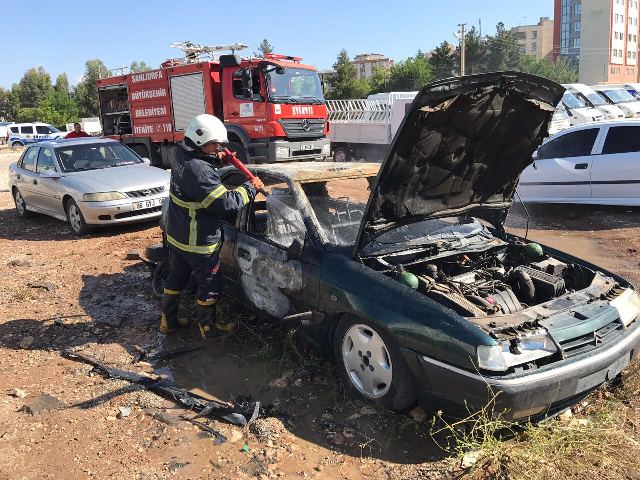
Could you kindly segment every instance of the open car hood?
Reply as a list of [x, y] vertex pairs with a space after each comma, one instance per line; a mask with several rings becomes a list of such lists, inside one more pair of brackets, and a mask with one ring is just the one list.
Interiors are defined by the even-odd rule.
[[357, 252], [377, 236], [400, 225], [432, 218], [451, 216], [486, 209], [509, 209], [520, 174], [532, 161], [531, 155], [548, 135], [548, 125], [565, 89], [552, 81], [528, 74], [513, 72], [499, 72], [441, 80], [425, 86], [416, 97], [398, 131], [382, 164], [367, 205], [356, 245]]

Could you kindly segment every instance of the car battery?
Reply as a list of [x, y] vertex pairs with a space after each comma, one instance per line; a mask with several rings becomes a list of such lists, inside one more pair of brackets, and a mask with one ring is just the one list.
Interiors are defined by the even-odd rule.
[[539, 270], [546, 273], [560, 277], [563, 277], [568, 265], [553, 258], [549, 258], [542, 261], [531, 263], [530, 266], [535, 269]]
[[541, 302], [555, 298], [563, 294], [565, 290], [565, 283], [563, 278], [543, 272], [537, 269], [526, 266], [520, 266], [515, 268], [528, 274], [533, 282], [535, 290], [536, 299]]

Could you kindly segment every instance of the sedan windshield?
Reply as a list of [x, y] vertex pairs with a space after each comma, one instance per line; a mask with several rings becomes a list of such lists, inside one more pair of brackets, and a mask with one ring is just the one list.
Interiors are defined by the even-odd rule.
[[580, 94], [587, 97], [585, 98], [594, 106], [601, 106], [609, 104], [606, 100], [596, 93], [592, 92], [585, 95], [586, 94]]
[[586, 108], [586, 104], [575, 95], [569, 92], [568, 92], [563, 95], [562, 100], [563, 104], [570, 109], [582, 108]]
[[285, 69], [283, 73], [278, 73], [272, 70], [268, 74], [268, 86], [270, 99], [275, 102], [286, 103], [320, 103], [324, 102], [324, 98], [322, 88], [317, 71], [298, 68], [289, 68]]
[[55, 149], [60, 164], [64, 172], [72, 172], [101, 169], [143, 163], [141, 159], [127, 147], [117, 142], [111, 143], [86, 143], [70, 145], [61, 145]]
[[608, 98], [614, 103], [624, 103], [636, 101], [634, 97], [625, 89], [620, 88], [618, 89], [609, 89], [601, 90], [601, 93], [605, 95]]

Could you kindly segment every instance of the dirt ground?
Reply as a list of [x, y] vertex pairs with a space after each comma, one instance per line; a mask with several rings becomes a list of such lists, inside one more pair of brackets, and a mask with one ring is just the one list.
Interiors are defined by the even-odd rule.
[[[157, 331], [159, 301], [151, 294], [149, 269], [139, 259], [127, 260], [127, 254], [160, 240], [160, 231], [153, 223], [102, 230], [78, 240], [64, 223], [40, 215], [28, 220], [18, 218], [4, 183], [7, 164], [18, 156], [16, 152], [0, 154], [0, 289], [0, 478], [141, 478], [267, 478], [372, 479], [441, 478], [459, 475], [458, 462], [447, 458], [430, 439], [428, 421], [419, 409], [410, 415], [380, 413], [345, 396], [331, 364], [304, 350], [289, 331], [262, 323], [244, 311], [234, 314], [241, 324], [236, 334], [222, 340], [201, 342], [192, 329], [165, 340]], [[556, 206], [530, 208], [529, 238], [574, 253], [639, 283], [640, 209]], [[65, 358], [60, 352], [69, 349], [82, 350], [119, 369], [168, 375], [184, 389], [198, 389], [225, 401], [247, 396], [262, 403], [261, 419], [244, 429], [211, 419], [207, 424], [228, 439], [216, 446], [213, 436], [185, 420], [196, 416], [171, 401], [121, 380], [104, 379], [88, 365]], [[526, 218], [521, 206], [515, 206], [508, 222], [511, 230], [523, 234]], [[197, 351], [167, 360], [153, 359], [189, 346], [202, 347]], [[231, 302], [226, 307], [235, 312], [237, 307]]]

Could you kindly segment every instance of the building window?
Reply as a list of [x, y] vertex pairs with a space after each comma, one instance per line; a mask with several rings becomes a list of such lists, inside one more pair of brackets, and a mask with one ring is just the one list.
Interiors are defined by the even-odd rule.
[[581, 21], [578, 21], [574, 22], [574, 32], [580, 32], [581, 30]]
[[582, 5], [580, 4], [575, 4], [574, 7], [574, 14], [578, 15], [581, 14], [582, 9]]
[[537, 31], [533, 31], [532, 34], [532, 39], [537, 39]]
[[581, 44], [581, 39], [578, 37], [573, 39], [573, 47], [576, 48], [580, 48]]

